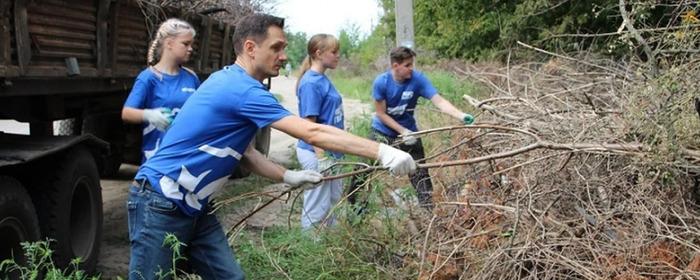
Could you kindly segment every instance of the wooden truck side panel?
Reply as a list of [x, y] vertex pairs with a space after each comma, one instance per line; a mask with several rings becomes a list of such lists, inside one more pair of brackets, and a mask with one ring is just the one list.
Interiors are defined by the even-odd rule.
[[[154, 13], [162, 15], [157, 19], [151, 16], [147, 18], [136, 0], [9, 0], [0, 2], [0, 78], [5, 81], [0, 87], [0, 97], [27, 94], [39, 95], [46, 94], [74, 93], [70, 86], [43, 90], [34, 88], [34, 92], [22, 93], [18, 90], [11, 90], [14, 81], [23, 79], [42, 80], [56, 79], [64, 81], [70, 81], [90, 79], [106, 79], [133, 78], [145, 67], [146, 55], [151, 35], [159, 23], [167, 17], [179, 17], [191, 23], [197, 31], [192, 61], [186, 66], [205, 76], [225, 65], [232, 63], [232, 54], [230, 42], [233, 27], [205, 16], [193, 14], [182, 14], [177, 10], [168, 9]], [[125, 87], [114, 82], [115, 89]], [[70, 68], [73, 62], [77, 62], [77, 67]]]

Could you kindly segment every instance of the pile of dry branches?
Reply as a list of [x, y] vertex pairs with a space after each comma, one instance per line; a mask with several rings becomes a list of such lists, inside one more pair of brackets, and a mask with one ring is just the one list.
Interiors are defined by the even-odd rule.
[[427, 227], [415, 237], [420, 259], [412, 260], [419, 269], [421, 278], [448, 279], [696, 279], [700, 277], [700, 209], [696, 202], [696, 174], [700, 168], [699, 139], [700, 121], [693, 105], [700, 68], [694, 61], [668, 69], [656, 77], [646, 76], [632, 63], [582, 57], [558, 56], [546, 63], [530, 63], [497, 67], [454, 67], [456, 73], [480, 82], [491, 90], [482, 100], [464, 96], [479, 111], [478, 124], [451, 131], [452, 145], [432, 160], [445, 163], [459, 159], [482, 159], [474, 164], [432, 170], [437, 205], [431, 218], [426, 218]]
[[251, 14], [265, 11], [274, 4], [274, 0], [135, 0], [140, 7], [144, 15], [150, 34], [158, 24], [168, 18], [163, 8], [168, 8], [177, 9], [182, 15], [193, 14], [200, 14], [207, 15], [215, 19], [234, 25], [244, 16]]

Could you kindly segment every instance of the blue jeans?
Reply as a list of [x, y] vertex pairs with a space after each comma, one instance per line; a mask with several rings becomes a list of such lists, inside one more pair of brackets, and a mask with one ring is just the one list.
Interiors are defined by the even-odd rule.
[[[168, 245], [164, 246], [163, 242], [167, 233], [174, 234], [180, 242], [186, 244], [188, 261], [193, 271], [204, 279], [244, 279], [244, 274], [234, 256], [219, 222], [214, 214], [205, 213], [195, 217], [187, 216], [180, 211], [177, 206], [162, 195], [143, 186], [136, 185], [132, 183], [127, 201], [129, 236], [131, 247], [131, 254], [129, 266], [129, 279], [162, 279], [158, 274], [163, 275], [171, 271], [173, 262], [173, 252]], [[164, 279], [171, 279], [172, 275]]]

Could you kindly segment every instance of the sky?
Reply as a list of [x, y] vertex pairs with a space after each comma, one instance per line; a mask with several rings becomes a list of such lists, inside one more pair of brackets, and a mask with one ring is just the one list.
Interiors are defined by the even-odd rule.
[[361, 36], [364, 37], [370, 33], [373, 26], [378, 23], [381, 10], [377, 0], [277, 0], [272, 14], [285, 18], [285, 25], [289, 31], [296, 32], [305, 32], [309, 37], [318, 33], [327, 33], [338, 36], [341, 29], [355, 23], [359, 28]]

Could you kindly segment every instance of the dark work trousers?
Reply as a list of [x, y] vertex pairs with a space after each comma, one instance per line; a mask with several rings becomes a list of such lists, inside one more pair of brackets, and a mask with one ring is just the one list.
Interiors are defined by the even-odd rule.
[[[432, 209], [432, 184], [428, 170], [424, 168], [418, 168], [414, 174], [410, 176], [410, 180], [417, 193], [418, 200], [421, 206], [427, 209]], [[397, 147], [401, 150], [408, 152], [413, 158], [415, 160], [421, 159], [425, 157], [424, 149], [420, 138], [419, 137], [414, 145], [409, 145], [401, 144]], [[394, 143], [397, 139], [396, 137], [391, 137], [384, 134], [379, 131], [372, 129], [369, 136], [372, 140], [390, 145]], [[365, 183], [366, 175], [359, 175], [353, 177], [351, 180], [351, 185], [348, 191], [352, 192]], [[361, 213], [366, 205], [366, 201], [359, 202], [356, 197], [357, 193], [357, 192], [347, 198], [350, 203], [359, 207]], [[362, 205], [356, 205], [357, 202], [362, 203]]]

